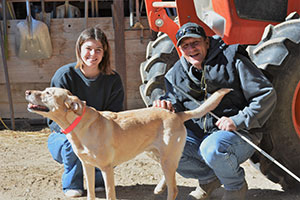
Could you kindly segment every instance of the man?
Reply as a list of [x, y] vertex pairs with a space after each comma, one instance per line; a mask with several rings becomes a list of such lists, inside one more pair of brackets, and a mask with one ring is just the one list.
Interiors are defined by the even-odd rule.
[[221, 118], [218, 120], [208, 113], [204, 118], [190, 120], [185, 123], [187, 134], [186, 144], [178, 168], [178, 173], [185, 177], [198, 179], [200, 185], [189, 194], [189, 199], [208, 199], [213, 191], [224, 184], [225, 191], [222, 200], [240, 200], [245, 199], [248, 188], [245, 179], [245, 173], [240, 164], [247, 160], [254, 153], [255, 149], [234, 133], [234, 131], [239, 131], [258, 145], [263, 135], [259, 130], [270, 116], [276, 104], [276, 94], [271, 84], [263, 74], [250, 60], [246, 51], [239, 45], [226, 45], [218, 36], [207, 37], [203, 28], [195, 23], [186, 23], [176, 33], [177, 45], [182, 55], [165, 76], [166, 88], [166, 95], [153, 103], [153, 106], [165, 108], [176, 112], [193, 109], [198, 107], [197, 103], [187, 97], [184, 93], [188, 94], [201, 103], [215, 91], [221, 88], [230, 88], [234, 90], [226, 95], [218, 107], [212, 112]]

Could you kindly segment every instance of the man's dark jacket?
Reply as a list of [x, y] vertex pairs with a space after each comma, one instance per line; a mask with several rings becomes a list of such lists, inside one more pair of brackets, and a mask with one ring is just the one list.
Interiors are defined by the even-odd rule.
[[[212, 113], [220, 117], [225, 116], [230, 117], [234, 122], [238, 130], [244, 129], [249, 130], [253, 130], [257, 128], [261, 128], [271, 114], [276, 104], [276, 94], [271, 83], [249, 58], [247, 53], [243, 47], [239, 45], [226, 45], [219, 37], [210, 37], [210, 46], [202, 66], [202, 70], [198, 70], [193, 66], [182, 56], [168, 72], [165, 76], [166, 88], [166, 95], [160, 99], [171, 100], [176, 112], [194, 109], [199, 106], [181, 92], [176, 90], [173, 86], [175, 85], [188, 94], [195, 98], [201, 103], [214, 92], [221, 88], [231, 88], [234, 90], [226, 95], [218, 106]], [[219, 129], [215, 125], [216, 119], [208, 114], [200, 119], [194, 119], [190, 120], [185, 123], [186, 127], [194, 133], [190, 137], [201, 138], [206, 135], [211, 133]]]

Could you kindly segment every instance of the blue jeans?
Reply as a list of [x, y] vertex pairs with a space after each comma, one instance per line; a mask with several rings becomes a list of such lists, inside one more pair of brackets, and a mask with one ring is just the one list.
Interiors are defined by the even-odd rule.
[[[64, 171], [62, 177], [62, 186], [64, 191], [70, 189], [79, 189], [83, 190], [83, 171], [81, 162], [74, 152], [72, 148], [70, 143], [66, 137], [66, 135], [61, 133], [54, 132], [49, 135], [48, 140], [48, 148], [54, 160], [64, 165]], [[95, 187], [104, 186], [104, 183], [101, 171], [96, 167], [95, 180]]]
[[218, 178], [226, 190], [238, 190], [242, 188], [245, 180], [245, 173], [240, 164], [244, 162], [251, 157], [255, 150], [254, 148], [234, 133], [227, 131], [217, 131], [207, 136], [201, 141], [192, 139], [188, 137], [184, 149], [177, 171], [180, 174], [184, 177], [198, 179], [200, 184], [206, 184]]

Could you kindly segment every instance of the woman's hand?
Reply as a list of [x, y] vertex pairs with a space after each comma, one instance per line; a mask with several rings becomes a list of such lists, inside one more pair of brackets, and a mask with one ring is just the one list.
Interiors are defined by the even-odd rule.
[[227, 117], [222, 117], [216, 122], [216, 126], [221, 130], [230, 131], [236, 131], [236, 127], [232, 119]]
[[153, 103], [153, 107], [163, 108], [171, 111], [174, 112], [174, 109], [170, 101], [162, 100], [155, 100]]

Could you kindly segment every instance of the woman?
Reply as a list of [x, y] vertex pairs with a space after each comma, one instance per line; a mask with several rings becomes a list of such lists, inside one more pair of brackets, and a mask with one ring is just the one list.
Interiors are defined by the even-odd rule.
[[[51, 86], [68, 89], [72, 94], [77, 96], [82, 100], [86, 101], [87, 105], [93, 107], [98, 110], [119, 111], [123, 109], [124, 92], [120, 76], [116, 72], [112, 70], [110, 63], [110, 47], [108, 43], [107, 38], [103, 31], [97, 27], [93, 27], [85, 30], [81, 33], [76, 43], [76, 52], [77, 62], [68, 64], [58, 69], [51, 80]], [[54, 122], [49, 120], [48, 124], [52, 132], [48, 139], [48, 148], [55, 161], [64, 164], [64, 172], [62, 176], [62, 183], [63, 191], [67, 197], [78, 197], [83, 195], [83, 172], [81, 163], [73, 151], [71, 145], [64, 134], [60, 133], [60, 127]], [[104, 191], [104, 183], [100, 169], [96, 169], [95, 191]]]

